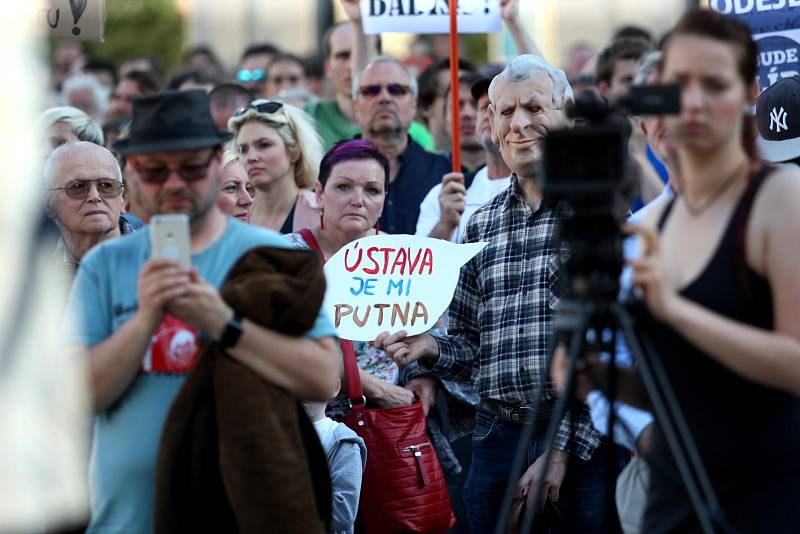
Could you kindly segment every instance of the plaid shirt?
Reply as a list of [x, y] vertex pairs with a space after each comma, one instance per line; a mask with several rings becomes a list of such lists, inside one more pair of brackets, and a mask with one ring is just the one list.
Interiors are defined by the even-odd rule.
[[[489, 245], [463, 267], [449, 311], [448, 336], [436, 337], [440, 354], [435, 362], [422, 362], [432, 376], [468, 381], [473, 374], [480, 397], [520, 406], [532, 404], [534, 392], [545, 379], [548, 383], [542, 410], [553, 410], [556, 393], [547, 375], [547, 363], [554, 338], [554, 319], [558, 304], [558, 255], [551, 241], [556, 224], [566, 215], [566, 207], [542, 205], [535, 212], [526, 202], [514, 175], [510, 187], [481, 208], [469, 219], [463, 242], [487, 241]], [[593, 428], [586, 406], [576, 424], [575, 443], [569, 443], [570, 422], [568, 417], [560, 423], [555, 448], [568, 451], [587, 461], [599, 442], [599, 435]]]

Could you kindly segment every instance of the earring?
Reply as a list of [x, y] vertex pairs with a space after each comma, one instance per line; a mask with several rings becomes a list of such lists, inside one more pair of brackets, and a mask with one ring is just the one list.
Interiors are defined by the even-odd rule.
[[380, 234], [380, 224], [379, 220], [378, 220], [375, 225], [375, 227], [376, 235]]
[[324, 230], [324, 210], [323, 208], [320, 212], [320, 226], [319, 224], [320, 230]]

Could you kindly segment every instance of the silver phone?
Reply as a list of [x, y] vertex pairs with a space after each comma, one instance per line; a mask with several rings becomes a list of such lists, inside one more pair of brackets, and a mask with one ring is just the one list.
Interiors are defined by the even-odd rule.
[[186, 268], [190, 267], [190, 242], [189, 217], [185, 214], [166, 214], [150, 217], [149, 226], [152, 254], [153, 258], [165, 259], [177, 262], [181, 267]]

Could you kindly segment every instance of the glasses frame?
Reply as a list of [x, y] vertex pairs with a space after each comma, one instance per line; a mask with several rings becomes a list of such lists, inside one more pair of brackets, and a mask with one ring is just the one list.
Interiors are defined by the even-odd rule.
[[[161, 179], [149, 179], [145, 177], [151, 172], [142, 168], [133, 156], [127, 159], [131, 165], [136, 171], [143, 183], [151, 185], [162, 185], [166, 183], [172, 173], [177, 174], [180, 179], [186, 183], [192, 183], [204, 180], [208, 177], [209, 173], [208, 171], [211, 164], [218, 154], [220, 149], [216, 148], [211, 153], [208, 159], [203, 163], [196, 166], [202, 169], [202, 176], [198, 175], [197, 177], [191, 175], [187, 178], [185, 165], [165, 165], [160, 171], [167, 170]], [[153, 177], [153, 174], [148, 175]]]
[[360, 86], [358, 92], [359, 95], [365, 98], [376, 98], [385, 88], [390, 96], [400, 98], [408, 95], [412, 93], [411, 87], [407, 85], [398, 83], [391, 83], [389, 84], [372, 84]]
[[273, 114], [282, 109], [284, 106], [282, 102], [271, 100], [266, 101], [258, 104], [250, 103], [240, 108], [235, 112], [234, 116], [239, 117], [251, 110], [254, 110], [259, 113]]
[[[241, 69], [236, 72], [235, 76], [236, 80], [242, 83], [250, 83], [248, 82], [262, 83], [266, 82], [267, 76], [265, 70], [261, 69]], [[256, 76], [254, 76], [254, 73], [260, 73]]]
[[[88, 197], [92, 184], [94, 184], [99, 196], [104, 199], [111, 199], [119, 197], [123, 194], [125, 188], [125, 184], [113, 178], [98, 178], [96, 179], [75, 179], [68, 182], [63, 186], [56, 188], [51, 188], [46, 191], [52, 192], [59, 191], [63, 191], [66, 196], [73, 200], [84, 200]], [[108, 181], [119, 185], [119, 188], [117, 192], [112, 194], [104, 194], [97, 183], [102, 182]], [[84, 194], [76, 196], [68, 192], [68, 188], [75, 183], [88, 184]]]

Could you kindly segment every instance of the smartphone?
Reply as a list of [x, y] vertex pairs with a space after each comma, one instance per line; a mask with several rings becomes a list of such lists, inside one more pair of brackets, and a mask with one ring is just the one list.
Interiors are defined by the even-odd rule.
[[149, 223], [150, 240], [151, 240], [152, 258], [167, 259], [177, 262], [183, 268], [190, 268], [190, 243], [189, 220], [187, 214], [166, 214], [152, 216]]

